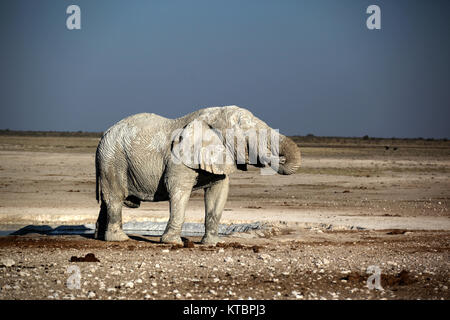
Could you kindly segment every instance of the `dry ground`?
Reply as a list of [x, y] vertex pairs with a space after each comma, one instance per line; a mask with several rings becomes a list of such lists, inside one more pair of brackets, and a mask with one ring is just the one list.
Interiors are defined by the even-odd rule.
[[[128, 299], [220, 298], [299, 299], [384, 299], [448, 299], [449, 253], [450, 143], [446, 141], [354, 139], [304, 137], [295, 139], [302, 149], [304, 162], [298, 173], [291, 176], [260, 176], [258, 169], [234, 174], [231, 178], [230, 196], [222, 219], [223, 223], [261, 221], [268, 223], [269, 230], [225, 238], [225, 246], [212, 248], [199, 245], [195, 237], [189, 239], [185, 248], [176, 248], [158, 243], [159, 238], [136, 236], [124, 243], [107, 243], [80, 236], [46, 236], [36, 235], [0, 237], [0, 259], [12, 259], [15, 264], [0, 267], [0, 299], [69, 299], [73, 298]], [[28, 224], [74, 224], [94, 222], [98, 213], [98, 205], [95, 200], [94, 155], [98, 137], [94, 135], [62, 136], [55, 133], [44, 136], [0, 135], [0, 224], [4, 230]], [[168, 203], [145, 203], [140, 209], [124, 209], [124, 221], [141, 220], [165, 221], [168, 217]], [[202, 192], [196, 191], [192, 196], [186, 217], [187, 221], [201, 222], [203, 217]], [[380, 266], [382, 290], [368, 290], [366, 268], [371, 265]], [[66, 285], [69, 265], [78, 265], [81, 271], [81, 289], [69, 290]], [[100, 262], [71, 262], [71, 257], [81, 257], [92, 252]]]

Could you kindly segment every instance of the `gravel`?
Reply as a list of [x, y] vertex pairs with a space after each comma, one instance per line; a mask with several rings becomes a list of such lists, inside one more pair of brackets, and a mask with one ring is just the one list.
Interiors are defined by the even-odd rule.
[[[188, 248], [157, 243], [158, 238], [149, 237], [117, 243], [104, 242], [78, 236], [9, 236], [0, 238], [0, 299], [102, 299], [106, 300], [129, 299], [449, 299], [449, 263], [450, 234], [445, 231], [414, 232], [410, 235], [401, 234], [387, 235], [386, 231], [357, 230], [353, 231], [325, 231], [319, 235], [311, 230], [296, 230], [295, 236], [283, 235], [270, 238], [244, 239], [225, 238], [225, 243], [218, 246], [204, 246], [199, 244], [200, 238], [190, 238], [196, 246]], [[371, 290], [367, 287], [368, 267], [375, 265], [381, 269], [381, 285], [383, 290]], [[77, 274], [67, 272], [69, 266], [79, 267], [81, 289], [69, 289], [66, 284], [68, 278]], [[71, 256], [84, 257], [88, 254], [94, 254], [98, 262], [71, 262]]]

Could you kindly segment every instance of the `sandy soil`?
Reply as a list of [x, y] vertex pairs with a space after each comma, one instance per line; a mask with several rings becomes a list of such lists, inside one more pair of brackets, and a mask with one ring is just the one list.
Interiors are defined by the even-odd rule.
[[[50, 236], [34, 235], [0, 237], [0, 299], [70, 299], [74, 298], [127, 299], [243, 298], [282, 299], [384, 299], [448, 299], [449, 245], [450, 143], [446, 141], [298, 138], [303, 154], [303, 166], [296, 175], [288, 176], [261, 176], [257, 169], [234, 174], [231, 178], [230, 196], [222, 219], [223, 223], [265, 221], [269, 226], [268, 230], [224, 238], [225, 246], [212, 248], [199, 245], [195, 237], [186, 241], [186, 248], [176, 248], [158, 243], [159, 238], [136, 236], [124, 243], [107, 243], [80, 236]], [[95, 222], [98, 212], [98, 205], [95, 200], [94, 153], [98, 138], [86, 136], [74, 137], [0, 136], [0, 225], [4, 230], [30, 224], [48, 224], [52, 226]], [[124, 209], [124, 221], [166, 221], [168, 217], [168, 203], [144, 203], [140, 209]], [[202, 192], [193, 192], [185, 221], [201, 222], [204, 214]], [[366, 268], [371, 265], [380, 266], [382, 290], [368, 290]], [[80, 266], [81, 289], [69, 290], [66, 285], [69, 265]], [[92, 252], [100, 262], [71, 262], [71, 257], [82, 257]]]

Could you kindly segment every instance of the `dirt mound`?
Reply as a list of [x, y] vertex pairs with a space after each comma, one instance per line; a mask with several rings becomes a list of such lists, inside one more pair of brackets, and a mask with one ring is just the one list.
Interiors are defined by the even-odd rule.
[[89, 253], [84, 256], [86, 257], [80, 257], [72, 256], [70, 260], [70, 262], [100, 262], [100, 260], [96, 258], [94, 254], [93, 253]]

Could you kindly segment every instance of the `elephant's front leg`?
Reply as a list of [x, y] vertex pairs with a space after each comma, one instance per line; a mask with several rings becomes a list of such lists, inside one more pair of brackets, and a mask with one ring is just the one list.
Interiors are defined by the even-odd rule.
[[168, 223], [164, 232], [161, 238], [161, 242], [168, 243], [183, 244], [181, 237], [182, 226], [184, 222], [185, 212], [186, 207], [188, 203], [190, 197], [191, 189], [187, 190], [177, 189], [170, 193], [170, 217]]
[[225, 178], [221, 180], [209, 187], [205, 189], [205, 234], [201, 241], [204, 244], [210, 244], [214, 245], [221, 241], [218, 235], [218, 230], [219, 224], [225, 204], [227, 200], [229, 187], [229, 180], [227, 175]]

